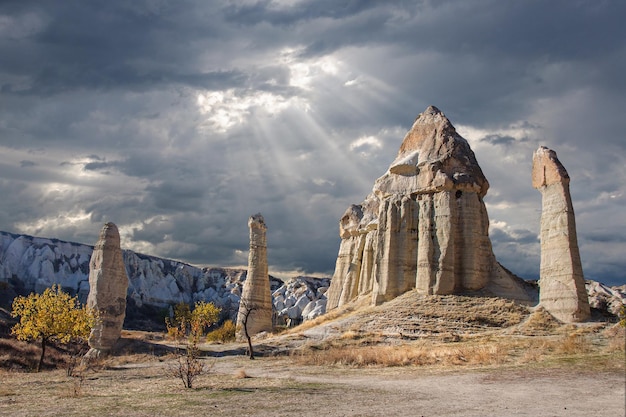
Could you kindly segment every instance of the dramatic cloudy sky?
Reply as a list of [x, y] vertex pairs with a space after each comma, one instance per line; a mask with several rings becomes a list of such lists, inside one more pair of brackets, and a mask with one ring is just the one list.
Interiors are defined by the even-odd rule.
[[282, 278], [294, 273], [331, 274], [339, 245], [338, 220], [350, 203], [360, 203], [387, 168], [415, 117], [430, 104], [438, 106], [470, 143], [491, 185], [486, 199], [495, 254], [504, 265], [526, 279], [538, 277], [540, 194], [530, 185], [531, 153], [541, 144], [554, 149], [569, 172], [585, 276], [614, 284], [626, 284], [626, 24], [626, 1], [503, 1], [499, 0], [419, 1], [295, 0], [195, 1], [43, 1], [5, 0], [0, 3], [0, 230], [94, 244], [103, 222], [113, 221], [120, 227], [124, 248], [201, 265], [233, 266], [247, 264], [248, 216], [261, 211], [267, 222], [270, 271]]

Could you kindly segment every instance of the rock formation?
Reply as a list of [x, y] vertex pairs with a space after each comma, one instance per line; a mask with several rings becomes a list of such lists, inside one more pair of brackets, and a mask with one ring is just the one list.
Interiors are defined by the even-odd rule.
[[540, 304], [556, 318], [565, 322], [580, 322], [589, 318], [590, 310], [578, 247], [574, 213], [569, 188], [570, 177], [554, 151], [542, 146], [533, 154], [532, 185], [542, 193], [542, 209], [540, 233], [541, 249], [540, 280]]
[[102, 229], [97, 243], [91, 256], [89, 279], [90, 289], [86, 304], [91, 308], [96, 309], [100, 315], [98, 322], [92, 330], [88, 341], [91, 348], [86, 357], [97, 357], [108, 353], [120, 337], [125, 315], [128, 280], [123, 260], [122, 252], [120, 246], [120, 236], [116, 225], [112, 223], [106, 223]]
[[432, 106], [418, 116], [410, 131], [406, 134], [397, 156], [386, 173], [375, 182], [372, 193], [359, 205], [353, 205], [344, 213], [339, 226], [341, 241], [336, 267], [328, 294], [327, 310], [330, 310], [360, 296], [372, 293], [372, 302], [376, 304], [386, 301], [414, 288], [421, 294], [447, 294], [474, 291], [511, 298], [530, 303], [537, 297], [531, 287], [505, 269], [496, 261], [488, 234], [489, 221], [483, 200], [489, 185], [467, 141], [458, 134], [450, 122], [440, 110]]
[[[136, 318], [143, 321], [139, 325], [146, 326], [145, 317], [153, 312], [182, 302], [190, 304], [200, 301], [213, 303], [224, 311], [233, 312], [231, 319], [235, 322], [243, 284], [247, 274], [246, 268], [197, 267], [179, 261], [140, 254], [126, 249], [122, 251], [129, 282], [125, 323]], [[33, 292], [39, 293], [55, 284], [61, 285], [64, 291], [78, 296], [81, 303], [86, 303], [89, 292], [89, 263], [93, 250], [93, 246], [54, 239], [9, 233], [0, 231], [0, 285], [8, 290], [0, 292], [0, 307], [10, 309], [15, 293], [26, 294]], [[313, 318], [323, 312], [326, 291], [330, 283], [330, 278], [296, 277], [286, 282], [269, 274], [271, 292], [275, 294], [273, 300], [278, 320], [284, 323], [288, 317], [294, 322]], [[300, 309], [294, 307], [305, 293], [310, 305]], [[163, 322], [160, 317], [154, 324], [161, 327]]]
[[239, 329], [238, 338], [245, 338], [244, 322], [247, 318], [247, 332], [251, 336], [264, 331], [272, 331], [272, 302], [267, 260], [266, 227], [262, 214], [256, 214], [249, 218], [248, 224], [250, 231], [250, 245], [247, 277], [243, 287], [237, 320], [237, 325]]

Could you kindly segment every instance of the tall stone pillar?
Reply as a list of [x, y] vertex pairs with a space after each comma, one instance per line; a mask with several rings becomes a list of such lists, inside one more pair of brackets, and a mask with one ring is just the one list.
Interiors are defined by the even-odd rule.
[[125, 316], [128, 281], [120, 245], [120, 237], [117, 226], [113, 223], [106, 223], [101, 230], [99, 238], [94, 248], [90, 261], [89, 283], [90, 289], [86, 304], [99, 312], [99, 319], [91, 332], [88, 342], [91, 348], [86, 356], [90, 358], [108, 354], [120, 336]]
[[584, 279], [577, 241], [575, 218], [569, 188], [570, 177], [554, 151], [542, 146], [533, 154], [532, 185], [542, 193], [542, 207], [540, 237], [541, 245], [541, 257], [539, 286], [540, 290], [539, 300], [541, 305], [555, 317], [564, 322], [580, 322], [590, 318], [590, 309]]
[[244, 283], [237, 319], [237, 325], [239, 329], [237, 336], [241, 339], [245, 337], [244, 322], [247, 318], [247, 332], [251, 336], [264, 331], [272, 331], [272, 303], [267, 261], [266, 228], [263, 216], [258, 213], [249, 218], [248, 224], [250, 231], [250, 244], [247, 277]]

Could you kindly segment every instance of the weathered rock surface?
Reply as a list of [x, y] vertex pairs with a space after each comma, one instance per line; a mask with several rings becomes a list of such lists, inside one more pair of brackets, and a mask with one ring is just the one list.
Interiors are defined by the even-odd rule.
[[90, 290], [87, 300], [87, 306], [99, 312], [99, 319], [92, 330], [88, 341], [91, 349], [86, 356], [96, 357], [109, 352], [120, 337], [126, 310], [126, 297], [128, 286], [128, 281], [120, 245], [120, 236], [116, 225], [112, 223], [106, 223], [100, 232], [100, 236], [91, 256], [89, 279]]
[[237, 325], [240, 329], [238, 335], [239, 339], [245, 337], [244, 324], [247, 314], [247, 332], [251, 336], [261, 332], [272, 330], [272, 302], [267, 260], [266, 227], [262, 214], [256, 214], [249, 218], [248, 224], [250, 231], [250, 248], [248, 262], [248, 275], [243, 287], [237, 320]]
[[533, 288], [501, 266], [495, 259], [488, 233], [489, 222], [483, 198], [490, 187], [467, 141], [458, 134], [450, 122], [440, 110], [432, 106], [418, 116], [410, 131], [406, 134], [397, 156], [385, 174], [376, 180], [371, 194], [359, 205], [353, 205], [344, 213], [339, 225], [341, 241], [336, 267], [328, 294], [327, 310], [330, 310], [358, 297], [371, 293], [373, 303], [377, 304], [391, 299], [414, 288], [421, 294], [441, 295], [473, 291], [511, 298], [531, 303], [537, 298]]
[[533, 154], [532, 185], [542, 193], [542, 209], [540, 235], [541, 247], [541, 257], [539, 285], [540, 289], [540, 304], [549, 312], [558, 319], [565, 322], [579, 322], [590, 318], [590, 310], [578, 247], [574, 212], [569, 189], [570, 178], [554, 151], [542, 146]]

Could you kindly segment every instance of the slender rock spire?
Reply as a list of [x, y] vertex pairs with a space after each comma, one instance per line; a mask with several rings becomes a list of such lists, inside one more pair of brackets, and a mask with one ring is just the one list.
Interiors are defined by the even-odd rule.
[[244, 321], [247, 320], [247, 332], [251, 336], [264, 331], [272, 331], [272, 303], [268, 270], [267, 255], [266, 232], [267, 228], [262, 214], [255, 214], [249, 218], [248, 224], [250, 231], [250, 246], [247, 276], [243, 288], [237, 320], [237, 325], [239, 329], [238, 338], [244, 338]]
[[100, 317], [98, 322], [92, 330], [88, 341], [91, 348], [86, 357], [96, 357], [108, 354], [120, 336], [125, 316], [128, 279], [120, 246], [120, 236], [116, 225], [112, 223], [106, 223], [100, 233], [99, 239], [94, 248], [90, 261], [89, 283], [90, 289], [87, 301], [88, 306], [99, 311]]
[[569, 189], [570, 177], [553, 150], [541, 146], [533, 153], [532, 185], [542, 193], [542, 209], [540, 235], [541, 249], [540, 280], [540, 304], [555, 317], [564, 322], [580, 322], [590, 318], [590, 309], [578, 246], [574, 212]]

